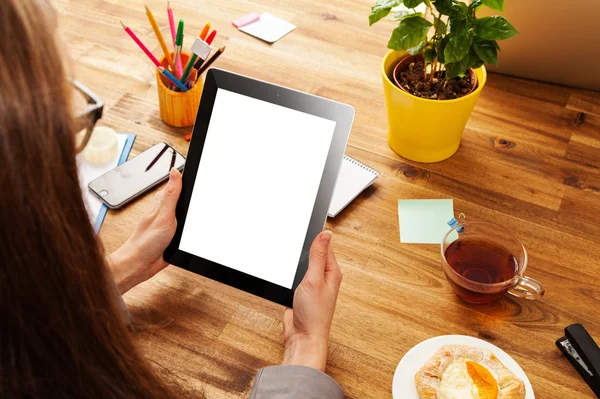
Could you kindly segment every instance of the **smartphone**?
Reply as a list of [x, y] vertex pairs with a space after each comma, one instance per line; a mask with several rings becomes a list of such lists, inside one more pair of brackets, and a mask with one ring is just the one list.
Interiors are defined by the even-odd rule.
[[[158, 143], [142, 153], [89, 183], [88, 188], [111, 209], [118, 209], [167, 179], [169, 175], [173, 152], [175, 152], [176, 156], [174, 167], [181, 171], [185, 164], [185, 158], [171, 147], [164, 143]], [[149, 170], [145, 170], [162, 150], [162, 154]]]

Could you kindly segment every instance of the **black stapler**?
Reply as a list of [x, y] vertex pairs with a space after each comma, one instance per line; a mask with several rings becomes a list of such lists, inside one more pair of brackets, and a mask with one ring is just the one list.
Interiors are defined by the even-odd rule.
[[565, 328], [565, 336], [555, 341], [558, 347], [571, 363], [599, 399], [600, 397], [600, 349], [597, 344], [581, 324], [574, 324]]

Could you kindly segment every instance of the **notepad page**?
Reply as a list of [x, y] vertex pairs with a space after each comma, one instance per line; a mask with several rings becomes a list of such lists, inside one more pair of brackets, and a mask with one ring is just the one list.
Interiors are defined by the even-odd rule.
[[334, 192], [330, 205], [328, 215], [330, 217], [334, 217], [342, 210], [355, 198], [378, 178], [379, 173], [349, 156], [345, 155], [342, 164]]

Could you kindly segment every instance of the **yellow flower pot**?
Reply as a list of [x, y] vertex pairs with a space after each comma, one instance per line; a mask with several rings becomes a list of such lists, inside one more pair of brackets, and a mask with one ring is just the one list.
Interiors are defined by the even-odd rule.
[[487, 74], [484, 66], [475, 70], [478, 81], [478, 86], [473, 92], [461, 98], [450, 100], [437, 100], [425, 99], [414, 96], [398, 88], [393, 82], [393, 69], [400, 60], [409, 54], [404, 51], [390, 50], [383, 59], [381, 70], [389, 125], [388, 130], [388, 141], [391, 148], [399, 155], [413, 161], [427, 163], [439, 162], [450, 157], [458, 150], [463, 131], [482, 90], [486, 82]]

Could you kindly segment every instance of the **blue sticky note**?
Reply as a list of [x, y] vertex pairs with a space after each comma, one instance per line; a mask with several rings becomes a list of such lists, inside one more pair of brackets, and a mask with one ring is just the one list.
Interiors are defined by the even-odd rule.
[[400, 232], [400, 242], [405, 243], [436, 244], [440, 244], [444, 236], [450, 229], [448, 223], [454, 216], [453, 199], [426, 199], [424, 200], [398, 200], [398, 209]]

